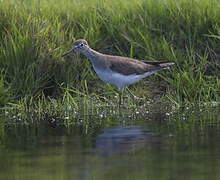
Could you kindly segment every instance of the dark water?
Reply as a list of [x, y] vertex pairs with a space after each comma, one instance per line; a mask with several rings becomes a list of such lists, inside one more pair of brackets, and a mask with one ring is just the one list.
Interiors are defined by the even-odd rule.
[[80, 180], [181, 180], [185, 179], [192, 180], [216, 180], [220, 179], [220, 117], [218, 109], [180, 111], [171, 114], [154, 114], [137, 117], [135, 119], [128, 117], [122, 120], [120, 116], [107, 117], [103, 118], [91, 117], [91, 122], [100, 122], [99, 125], [71, 124], [67, 126], [60, 124], [52, 127], [47, 124], [41, 123], [36, 125], [28, 124], [11, 124], [3, 123], [0, 126], [0, 180], [61, 180], [63, 179]]

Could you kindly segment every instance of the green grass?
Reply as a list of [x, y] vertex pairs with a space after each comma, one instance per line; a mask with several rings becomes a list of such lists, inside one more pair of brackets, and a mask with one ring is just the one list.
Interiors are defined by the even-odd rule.
[[[220, 6], [218, 0], [169, 0], [163, 1], [147, 0], [111, 0], [94, 1], [82, 0], [66, 0], [62, 1], [54, 0], [2, 0], [0, 4], [0, 66], [1, 70], [0, 87], [0, 105], [7, 107], [28, 107], [46, 109], [54, 105], [54, 101], [60, 107], [69, 102], [73, 108], [78, 109], [84, 97], [87, 103], [91, 103], [94, 98], [96, 103], [113, 104], [117, 102], [115, 89], [101, 82], [92, 70], [90, 64], [85, 57], [77, 54], [71, 57], [61, 58], [61, 54], [70, 47], [73, 41], [80, 38], [87, 39], [91, 47], [101, 52], [116, 55], [130, 56], [138, 59], [161, 60], [174, 61], [176, 65], [160, 73], [160, 76], [152, 76], [131, 87], [137, 96], [153, 97], [159, 92], [160, 97], [170, 101], [177, 106], [182, 106], [186, 104], [201, 104], [211, 102], [220, 102], [220, 50], [219, 46], [220, 40]], [[129, 99], [127, 104], [132, 104]]]

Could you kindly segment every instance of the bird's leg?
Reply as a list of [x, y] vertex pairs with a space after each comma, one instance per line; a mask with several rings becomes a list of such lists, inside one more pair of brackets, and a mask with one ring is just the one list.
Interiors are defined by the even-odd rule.
[[123, 93], [124, 89], [122, 88], [117, 90], [120, 90], [118, 91], [119, 93], [119, 106], [121, 106], [123, 102]]
[[121, 106], [121, 99], [122, 93], [123, 92], [119, 91], [119, 106]]

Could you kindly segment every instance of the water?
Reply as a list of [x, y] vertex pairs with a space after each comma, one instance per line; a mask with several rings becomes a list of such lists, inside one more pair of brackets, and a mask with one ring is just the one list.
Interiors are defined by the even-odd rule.
[[91, 122], [100, 122], [99, 125], [75, 124], [66, 126], [61, 124], [54, 126], [42, 123], [36, 125], [30, 124], [5, 124], [0, 125], [0, 180], [63, 180], [135, 180], [182, 180], [186, 179], [191, 180], [216, 180], [220, 179], [220, 133], [219, 125], [220, 117], [218, 109], [186, 110], [173, 113], [154, 113], [144, 116], [136, 116], [136, 118], [113, 116], [100, 119], [95, 116], [91, 117]]

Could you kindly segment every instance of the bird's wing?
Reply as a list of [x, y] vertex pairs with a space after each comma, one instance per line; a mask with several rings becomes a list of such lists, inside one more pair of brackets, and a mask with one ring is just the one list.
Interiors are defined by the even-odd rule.
[[146, 72], [148, 72], [161, 69], [164, 67], [161, 67], [159, 63], [148, 61], [146, 61], [151, 63], [148, 63], [140, 61], [130, 58], [115, 56], [109, 56], [108, 58], [110, 65], [109, 63], [109, 67], [112, 71], [120, 73], [126, 75], [135, 74], [140, 75], [138, 74], [143, 74]]

